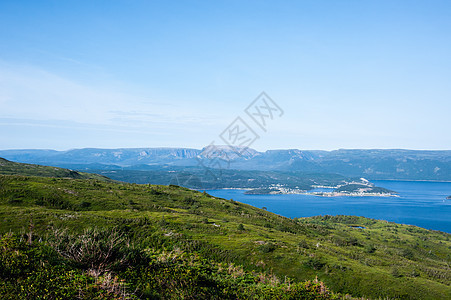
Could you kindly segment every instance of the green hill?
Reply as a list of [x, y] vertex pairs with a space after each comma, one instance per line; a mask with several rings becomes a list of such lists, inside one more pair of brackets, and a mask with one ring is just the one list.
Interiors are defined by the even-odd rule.
[[451, 295], [451, 235], [416, 227], [351, 216], [322, 216], [309, 218], [291, 219], [231, 200], [216, 198], [207, 194], [175, 186], [144, 185], [109, 182], [104, 180], [0, 175], [0, 294], [3, 299], [36, 299], [40, 298], [63, 299], [80, 297], [86, 299], [121, 298], [166, 299], [342, 299], [346, 293], [355, 297], [416, 299], [449, 299]]
[[38, 165], [32, 164], [27, 164], [12, 162], [0, 157], [0, 175], [18, 175], [33, 176], [52, 177], [61, 178], [84, 179], [95, 179], [100, 180], [113, 181], [107, 177], [101, 175], [81, 172], [71, 170], [62, 168], [45, 166]]
[[341, 186], [335, 190], [335, 192], [352, 194], [353, 193], [364, 193], [383, 194], [396, 194], [396, 192], [380, 187], [372, 186], [374, 185], [364, 184], [349, 184]]

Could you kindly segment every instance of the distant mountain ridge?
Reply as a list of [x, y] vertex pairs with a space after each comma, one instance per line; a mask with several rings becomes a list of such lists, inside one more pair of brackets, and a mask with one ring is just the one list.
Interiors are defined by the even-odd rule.
[[83, 148], [64, 151], [44, 150], [8, 150], [0, 151], [6, 155], [1, 157], [20, 162], [29, 163], [52, 163], [63, 164], [67, 163], [76, 164], [80, 163], [83, 164], [95, 163], [106, 164], [114, 164], [122, 166], [128, 166], [138, 164], [169, 163], [181, 159], [190, 159], [196, 157], [201, 151], [196, 149], [184, 148], [134, 148], [112, 149]]
[[324, 173], [336, 173], [346, 176], [359, 176], [371, 179], [428, 180], [451, 181], [451, 150], [435, 151], [394, 149], [390, 150], [380, 149], [365, 150], [353, 149], [343, 149], [330, 151], [289, 149], [283, 150], [271, 150], [260, 152], [250, 148], [233, 148], [226, 146], [208, 146], [202, 149], [184, 148], [134, 148], [104, 149], [88, 148], [63, 151], [30, 149], [26, 150], [0, 150], [0, 156], [10, 160], [25, 163], [43, 164], [70, 168], [74, 166], [78, 168], [92, 164], [96, 164], [95, 169], [129, 168], [127, 169], [143, 170], [150, 167], [157, 168], [167, 166], [187, 167], [191, 166], [208, 165], [209, 160], [220, 158], [216, 166], [209, 166], [218, 168], [244, 170], [255, 170], [294, 171]]

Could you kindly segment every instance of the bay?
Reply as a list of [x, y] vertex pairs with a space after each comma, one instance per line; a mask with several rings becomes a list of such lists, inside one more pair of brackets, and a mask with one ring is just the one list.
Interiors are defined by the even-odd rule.
[[378, 197], [374, 196], [348, 197], [343, 196], [335, 197], [324, 197], [299, 194], [277, 195], [244, 195], [245, 190], [234, 190], [230, 189], [216, 190], [207, 190], [208, 193], [216, 197], [231, 199], [261, 208], [266, 207], [267, 210], [289, 218], [314, 216], [319, 215], [353, 215], [389, 221], [404, 224], [408, 224], [434, 230], [438, 230], [451, 233], [451, 201], [445, 198], [451, 194], [451, 182], [433, 182], [375, 180], [371, 181], [378, 186], [399, 192], [399, 197]]

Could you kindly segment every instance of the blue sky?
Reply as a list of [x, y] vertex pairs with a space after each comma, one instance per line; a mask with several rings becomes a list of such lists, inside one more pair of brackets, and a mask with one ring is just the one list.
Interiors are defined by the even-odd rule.
[[[241, 116], [261, 137], [251, 146], [259, 150], [288, 148], [309, 149], [374, 148], [451, 149], [451, 17], [451, 1], [145, 1], [14, 1], [2, 0], [0, 7], [0, 149], [36, 148], [63, 149], [90, 147], [186, 147], [201, 148], [213, 142], [221, 143], [219, 136], [236, 117]], [[246, 116], [244, 110], [264, 90], [284, 111], [283, 116], [268, 123], [268, 131], [264, 132]]]

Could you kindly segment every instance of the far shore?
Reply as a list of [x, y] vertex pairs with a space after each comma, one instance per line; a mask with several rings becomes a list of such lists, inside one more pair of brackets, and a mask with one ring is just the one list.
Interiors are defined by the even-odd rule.
[[[305, 195], [309, 195], [321, 197], [379, 197], [399, 197], [399, 195], [390, 193], [354, 193], [332, 192], [311, 192], [303, 190], [289, 189], [285, 189], [267, 193], [263, 193], [247, 194], [250, 195], [288, 195], [292, 194]], [[206, 189], [206, 191], [211, 190], [235, 190], [252, 191], [252, 189], [246, 188], [219, 188], [215, 189]], [[322, 187], [325, 188], [327, 187]]]

